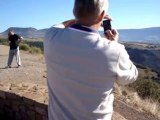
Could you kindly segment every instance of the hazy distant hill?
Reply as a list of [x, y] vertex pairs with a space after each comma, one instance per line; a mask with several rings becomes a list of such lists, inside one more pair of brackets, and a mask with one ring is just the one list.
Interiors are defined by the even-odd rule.
[[[120, 34], [120, 40], [123, 41], [132, 42], [136, 42], [149, 43], [160, 44], [160, 27], [155, 27], [151, 28], [137, 29], [122, 29], [118, 30]], [[46, 29], [42, 29], [38, 30], [34, 28], [23, 28], [13, 27], [12, 29], [18, 34], [19, 34], [26, 38], [43, 38], [47, 30], [47, 27]], [[8, 30], [5, 31], [0, 34], [3, 36], [7, 36], [8, 32]], [[103, 33], [104, 32], [100, 31], [100, 34], [103, 35]]]
[[[152, 28], [136, 29], [119, 29], [118, 31], [120, 35], [120, 41], [133, 42], [138, 42], [147, 43], [160, 44], [160, 27], [154, 27]], [[103, 33], [101, 30], [100, 34], [103, 35]]]
[[[16, 33], [24, 37], [25, 38], [43, 38], [47, 30], [48, 29], [42, 29], [38, 30], [34, 28], [29, 27], [31, 28], [26, 28], [12, 27], [11, 30], [12, 28], [15, 32]], [[8, 32], [10, 28], [5, 31], [1, 33], [3, 37], [7, 37]]]
[[151, 28], [137, 29], [129, 29], [123, 30], [125, 29], [119, 30], [118, 30], [120, 34], [120, 40], [124, 41], [139, 42], [152, 43], [156, 44], [159, 43], [160, 45], [160, 27], [155, 27]]

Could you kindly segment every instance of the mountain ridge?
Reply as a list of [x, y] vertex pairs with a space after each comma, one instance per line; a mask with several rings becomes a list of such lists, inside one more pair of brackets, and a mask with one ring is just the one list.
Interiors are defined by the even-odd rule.
[[[151, 27], [149, 28], [132, 29], [118, 29], [118, 31], [120, 35], [120, 41], [129, 42], [138, 42], [154, 44], [160, 44], [160, 27]], [[9, 29], [13, 29], [16, 33], [24, 37], [25, 38], [44, 38], [46, 31], [50, 28], [38, 29], [31, 27], [24, 28], [18, 27], [12, 27], [10, 28], [9, 28], [5, 31], [1, 33], [0, 32], [0, 36], [5, 37], [7, 37]], [[103, 31], [99, 31], [100, 35], [103, 36]]]
[[142, 42], [146, 41], [148, 43], [153, 43], [155, 44], [160, 43], [160, 27], [151, 27], [151, 28], [135, 29], [119, 30], [120, 38], [121, 40], [125, 41], [129, 41], [134, 42], [132, 41], [137, 42]]
[[37, 29], [32, 27], [20, 28], [22, 27], [11, 27], [9, 28], [3, 32], [1, 33], [0, 34], [2, 37], [7, 37], [9, 29], [10, 30], [11, 29], [21, 36], [23, 36], [25, 38], [44, 38], [44, 36], [46, 32], [48, 29], [48, 28], [41, 29]]

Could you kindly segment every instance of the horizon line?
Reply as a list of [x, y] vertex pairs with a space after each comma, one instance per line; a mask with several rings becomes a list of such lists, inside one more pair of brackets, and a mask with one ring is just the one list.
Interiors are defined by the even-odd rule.
[[[160, 26], [150, 26], [152, 27], [148, 27], [134, 28], [119, 28], [116, 30], [131, 30], [142, 29], [155, 28], [160, 28]], [[11, 28], [14, 28], [12, 29], [17, 28], [21, 28], [19, 29], [23, 28], [22, 29], [32, 28], [38, 30], [49, 29], [51, 27], [46, 28], [48, 27], [44, 28], [37, 29], [36, 27], [35, 27], [10, 27], [5, 30], [3, 31], [0, 31], [0, 33], [2, 33], [6, 31]], [[104, 30], [100, 30], [104, 28], [99, 28], [101, 29], [97, 31], [102, 31]]]

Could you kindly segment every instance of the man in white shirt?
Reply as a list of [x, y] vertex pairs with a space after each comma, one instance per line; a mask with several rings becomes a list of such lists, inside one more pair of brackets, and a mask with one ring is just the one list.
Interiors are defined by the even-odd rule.
[[127, 52], [122, 44], [118, 43], [118, 33], [114, 30], [109, 30], [105, 32], [106, 38], [103, 38], [99, 35], [98, 30], [100, 27], [103, 19], [107, 14], [105, 9], [108, 8], [108, 0], [75, 0], [74, 13], [76, 20], [71, 20], [58, 25], [53, 26], [47, 33], [44, 43], [44, 53], [46, 62], [49, 94], [49, 103], [48, 108], [49, 120], [111, 120], [113, 109], [113, 103], [114, 97], [112, 93], [114, 83], [116, 82], [120, 84], [125, 85], [135, 81], [138, 75], [137, 69], [131, 61]]

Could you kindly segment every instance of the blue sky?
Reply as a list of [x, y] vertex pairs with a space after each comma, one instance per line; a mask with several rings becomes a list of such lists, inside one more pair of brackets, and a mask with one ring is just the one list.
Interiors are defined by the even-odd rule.
[[[4, 32], [7, 28], [12, 27], [33, 27], [39, 29], [47, 28], [55, 24], [69, 19], [74, 18], [72, 12], [74, 1], [75, 0], [0, 0], [0, 32]], [[160, 0], [108, 0], [110, 1], [109, 12], [110, 16], [114, 19], [112, 23], [114, 28], [119, 29], [138, 28], [157, 27], [155, 26], [160, 27], [160, 9], [159, 4], [160, 6]]]

